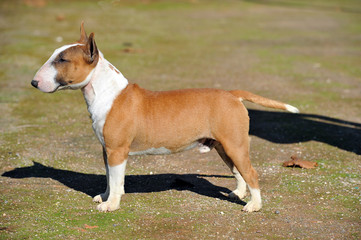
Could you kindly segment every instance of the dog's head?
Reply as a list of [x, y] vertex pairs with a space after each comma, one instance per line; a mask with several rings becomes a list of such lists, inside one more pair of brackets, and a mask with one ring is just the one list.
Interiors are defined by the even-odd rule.
[[94, 39], [94, 35], [92, 32], [88, 37], [85, 32], [83, 22], [81, 25], [81, 36], [78, 42], [58, 48], [54, 52], [44, 65], [39, 69], [30, 84], [35, 87], [44, 92], [50, 93], [62, 89], [77, 89], [85, 87], [90, 81], [92, 73], [98, 62], [99, 58], [99, 53]]

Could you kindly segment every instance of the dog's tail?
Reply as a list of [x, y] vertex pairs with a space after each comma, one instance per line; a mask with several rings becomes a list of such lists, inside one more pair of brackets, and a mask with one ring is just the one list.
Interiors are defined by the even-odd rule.
[[294, 113], [299, 113], [299, 110], [295, 107], [285, 103], [270, 99], [254, 94], [253, 93], [241, 90], [230, 90], [229, 92], [241, 100], [242, 102], [243, 100], [247, 101], [261, 105], [265, 107], [266, 107], [285, 110]]

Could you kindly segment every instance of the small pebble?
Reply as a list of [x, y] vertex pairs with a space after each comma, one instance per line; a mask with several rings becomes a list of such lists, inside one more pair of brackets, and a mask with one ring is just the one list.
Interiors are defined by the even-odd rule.
[[63, 37], [59, 36], [55, 38], [55, 41], [59, 43], [63, 41]]
[[280, 214], [280, 212], [281, 211], [277, 210], [276, 209], [275, 214]]

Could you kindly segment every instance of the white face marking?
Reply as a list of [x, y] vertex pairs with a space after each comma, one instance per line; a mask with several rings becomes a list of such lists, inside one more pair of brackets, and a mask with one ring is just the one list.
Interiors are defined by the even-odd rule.
[[56, 80], [57, 72], [56, 68], [52, 65], [52, 63], [59, 54], [65, 50], [71, 47], [79, 45], [83, 45], [78, 43], [76, 44], [66, 45], [55, 50], [54, 52], [44, 65], [40, 68], [34, 77], [34, 80], [38, 81], [38, 89], [44, 92], [45, 92], [49, 93], [54, 92], [58, 89], [60, 85]]

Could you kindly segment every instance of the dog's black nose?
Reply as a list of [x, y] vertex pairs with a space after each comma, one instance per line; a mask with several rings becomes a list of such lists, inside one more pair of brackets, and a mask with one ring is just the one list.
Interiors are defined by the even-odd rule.
[[31, 83], [32, 86], [36, 88], [38, 87], [38, 81], [34, 80], [32, 80]]

